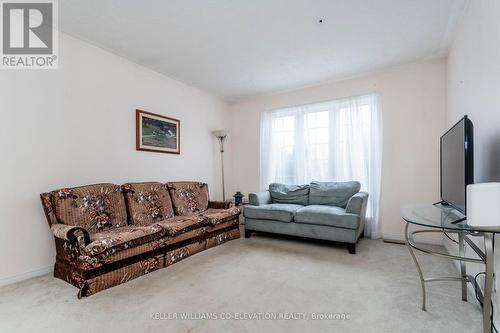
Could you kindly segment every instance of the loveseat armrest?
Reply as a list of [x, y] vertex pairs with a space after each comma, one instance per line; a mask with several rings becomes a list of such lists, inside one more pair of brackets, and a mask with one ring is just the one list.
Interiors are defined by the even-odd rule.
[[60, 239], [71, 243], [78, 244], [84, 247], [90, 243], [90, 239], [88, 231], [84, 227], [66, 225], [59, 223], [51, 225], [51, 230], [55, 237]]
[[229, 209], [231, 206], [231, 201], [209, 201], [208, 204], [208, 208], [219, 209]]
[[347, 204], [346, 209], [346, 213], [349, 213], [358, 215], [364, 218], [364, 215], [366, 211], [366, 207], [368, 198], [368, 193], [364, 192], [358, 192], [350, 198]]
[[266, 190], [267, 191], [249, 193], [248, 197], [249, 199], [249, 204], [251, 205], [258, 206], [272, 203], [271, 199], [270, 192]]

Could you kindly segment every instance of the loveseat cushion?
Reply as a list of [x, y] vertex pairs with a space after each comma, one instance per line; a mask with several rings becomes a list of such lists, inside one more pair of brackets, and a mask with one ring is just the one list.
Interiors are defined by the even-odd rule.
[[218, 209], [210, 208], [200, 214], [207, 219], [210, 225], [215, 225], [236, 219], [237, 219], [240, 213], [240, 209], [236, 207], [232, 207], [228, 209]]
[[145, 226], [174, 216], [174, 213], [168, 189], [166, 185], [158, 182], [148, 182], [146, 183], [127, 183], [122, 185], [122, 192], [124, 193], [130, 216], [130, 221], [133, 225], [140, 226]]
[[359, 192], [361, 187], [359, 182], [355, 181], [351, 181], [347, 182], [310, 182], [309, 205], [327, 205], [345, 208], [350, 197]]
[[243, 208], [245, 218], [248, 218], [270, 220], [274, 220], [284, 222], [291, 222], [293, 219], [296, 211], [305, 206], [294, 204], [284, 204], [275, 203], [271, 204], [257, 206], [247, 205]]
[[304, 205], [308, 205], [309, 189], [309, 185], [289, 185], [277, 183], [273, 183], [269, 185], [269, 190], [273, 203], [295, 204]]
[[175, 215], [187, 216], [192, 215], [196, 215], [206, 210], [208, 206], [209, 197], [207, 184], [199, 182], [169, 182], [167, 185], [172, 201], [175, 212]]
[[120, 186], [112, 184], [97, 184], [73, 188], [63, 188], [52, 192], [54, 205], [54, 209], [56, 217], [59, 222], [68, 225], [84, 227], [89, 233], [94, 233], [115, 228], [122, 227], [127, 225], [127, 214], [125, 202]]
[[358, 215], [346, 213], [344, 209], [339, 207], [323, 205], [308, 205], [296, 211], [294, 222], [298, 223], [322, 225], [336, 227], [356, 230], [359, 226], [360, 218]]

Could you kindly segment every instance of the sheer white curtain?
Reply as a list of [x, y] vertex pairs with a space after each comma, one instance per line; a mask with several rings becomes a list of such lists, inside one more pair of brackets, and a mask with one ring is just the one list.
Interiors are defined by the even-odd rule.
[[361, 190], [369, 193], [369, 197], [365, 235], [374, 238], [380, 238], [380, 228], [378, 219], [381, 170], [382, 142], [381, 114], [379, 104], [379, 97], [376, 93], [325, 102], [292, 107], [262, 113], [261, 126], [261, 186], [265, 190], [271, 182], [291, 184], [306, 184], [312, 181], [343, 181], [356, 180], [361, 183]]

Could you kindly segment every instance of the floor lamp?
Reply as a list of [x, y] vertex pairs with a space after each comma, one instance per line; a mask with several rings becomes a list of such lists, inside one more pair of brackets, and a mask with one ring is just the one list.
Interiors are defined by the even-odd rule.
[[224, 149], [224, 143], [226, 139], [228, 134], [228, 130], [216, 130], [218, 131], [213, 131], [213, 135], [219, 140], [221, 161], [221, 165], [222, 185], [222, 189], [223, 201], [225, 201], [225, 191], [224, 170], [224, 161], [223, 157]]

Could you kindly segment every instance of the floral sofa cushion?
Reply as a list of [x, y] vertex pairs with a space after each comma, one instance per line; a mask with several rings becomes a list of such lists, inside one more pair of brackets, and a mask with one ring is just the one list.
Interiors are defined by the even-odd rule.
[[175, 215], [187, 216], [192, 215], [196, 215], [208, 209], [209, 197], [208, 188], [207, 184], [199, 182], [171, 182], [167, 184], [174, 208], [175, 212]]
[[193, 215], [191, 216], [175, 216], [171, 218], [161, 221], [158, 224], [167, 230], [168, 235], [172, 236], [176, 236], [195, 229], [209, 225], [208, 224], [208, 220], [202, 216], [198, 215]]
[[155, 224], [148, 226], [126, 226], [90, 235], [90, 244], [87, 245], [84, 250], [85, 254], [92, 256], [98, 256], [105, 257], [119, 250], [140, 245], [142, 244], [165, 236], [167, 231], [161, 226], [157, 224]]
[[109, 262], [108, 258], [112, 256], [121, 258], [123, 255], [115, 255], [119, 252], [127, 250], [134, 255], [137, 254], [132, 248], [167, 237], [168, 238], [177, 237], [198, 229], [208, 226], [208, 220], [201, 216], [191, 216], [187, 217], [177, 216], [146, 226], [133, 226], [131, 225], [101, 232], [90, 235], [90, 243], [82, 250], [83, 254], [80, 258], [81, 262], [90, 264], [90, 267], [84, 264], [83, 267], [87, 269], [95, 267], [103, 262]]
[[229, 221], [237, 218], [240, 213], [240, 209], [236, 207], [232, 207], [228, 209], [218, 209], [210, 208], [200, 214], [207, 219], [210, 225], [215, 225]]
[[122, 227], [127, 225], [127, 214], [124, 197], [122, 195], [120, 186], [112, 184], [97, 184], [73, 188], [64, 188], [51, 192], [53, 199], [55, 216], [59, 222], [68, 225], [84, 227], [89, 233], [94, 233], [115, 228]]
[[127, 183], [122, 186], [122, 192], [124, 193], [130, 216], [130, 221], [133, 225], [142, 226], [149, 225], [174, 216], [174, 213], [169, 193], [166, 185], [158, 182], [149, 182], [147, 183]]
[[203, 238], [208, 234], [220, 230], [225, 229], [238, 224], [238, 220], [232, 220], [227, 222], [221, 223], [214, 226], [207, 225], [207, 226], [200, 227], [190, 230], [186, 229], [186, 231], [174, 236], [166, 235], [163, 237], [146, 242], [136, 246], [123, 248], [118, 251], [111, 251], [108, 256], [92, 257], [85, 258], [81, 257], [80, 259], [83, 263], [85, 261], [90, 261], [91, 264], [94, 259], [94, 266], [85, 264], [83, 265], [87, 267], [95, 267], [95, 265], [109, 264], [121, 260], [133, 257], [154, 250], [160, 251], [160, 250], [170, 246], [171, 247], [180, 242], [189, 242], [194, 239], [198, 239], [194, 243], [204, 242]]

